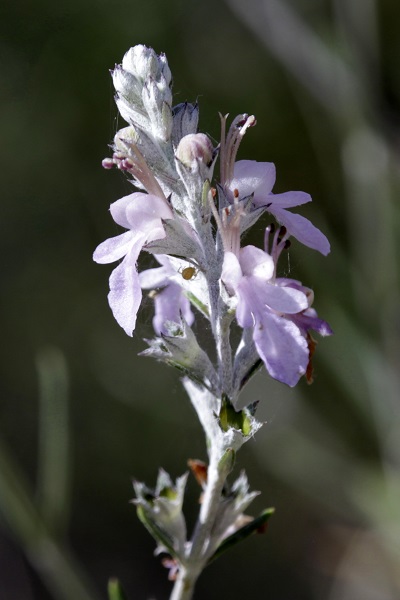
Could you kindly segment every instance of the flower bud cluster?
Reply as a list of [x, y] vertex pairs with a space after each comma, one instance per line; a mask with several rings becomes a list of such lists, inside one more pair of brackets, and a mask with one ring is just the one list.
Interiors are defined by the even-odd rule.
[[165, 55], [157, 56], [153, 49], [138, 45], [129, 50], [125, 55], [121, 65], [117, 65], [112, 73], [113, 81], [116, 92], [116, 102], [121, 115], [127, 122], [150, 132], [154, 137], [164, 141], [169, 138], [172, 128], [172, 94], [171, 89], [172, 77]]

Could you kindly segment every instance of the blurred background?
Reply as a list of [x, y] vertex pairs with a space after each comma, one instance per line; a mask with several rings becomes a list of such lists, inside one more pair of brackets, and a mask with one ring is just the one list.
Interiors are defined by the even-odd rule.
[[[105, 600], [108, 577], [120, 577], [130, 600], [168, 598], [167, 572], [153, 555], [154, 542], [138, 521], [132, 504], [132, 477], [154, 485], [159, 465], [175, 478], [185, 472], [187, 458], [206, 459], [203, 436], [175, 371], [137, 355], [151, 333], [151, 304], [146, 301], [133, 340], [113, 320], [106, 298], [111, 267], [93, 264], [91, 257], [96, 244], [119, 232], [108, 212], [108, 205], [132, 189], [121, 173], [100, 168], [115, 131], [124, 125], [115, 108], [109, 71], [131, 45], [143, 43], [166, 53], [174, 78], [175, 102], [200, 101], [200, 129], [219, 139], [219, 112], [256, 114], [258, 122], [240, 147], [239, 158], [275, 162], [277, 170], [276, 192], [297, 189], [312, 193], [314, 203], [300, 210], [329, 236], [333, 249], [327, 259], [295, 242], [281, 265], [286, 273], [315, 289], [317, 311], [332, 325], [336, 336], [320, 341], [315, 358], [315, 382], [288, 389], [259, 372], [247, 389], [242, 402], [260, 399], [259, 417], [268, 423], [238, 456], [237, 471], [245, 466], [252, 488], [263, 491], [248, 511], [256, 514], [269, 505], [277, 508], [266, 535], [254, 536], [209, 567], [198, 583], [196, 599], [347, 600], [398, 600], [400, 594], [399, 244], [400, 144], [400, 4], [394, 0], [129, 0], [84, 0], [6, 2], [0, 8], [1, 52], [0, 146], [2, 179], [1, 207], [0, 510], [0, 600]], [[189, 525], [195, 520], [198, 489], [191, 480], [185, 504]], [[261, 244], [263, 224], [257, 225], [249, 241]]]

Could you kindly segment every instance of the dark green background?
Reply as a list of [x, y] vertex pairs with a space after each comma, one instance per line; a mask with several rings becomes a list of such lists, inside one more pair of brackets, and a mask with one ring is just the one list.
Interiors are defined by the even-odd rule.
[[[247, 469], [252, 488], [263, 491], [248, 511], [255, 514], [271, 504], [277, 508], [267, 535], [252, 538], [210, 567], [199, 580], [196, 599], [243, 598], [281, 600], [395, 600], [400, 597], [398, 532], [400, 524], [399, 367], [399, 290], [398, 279], [400, 92], [400, 6], [394, 1], [305, 0], [289, 3], [303, 23], [299, 34], [287, 19], [286, 28], [274, 43], [274, 20], [263, 21], [257, 35], [244, 18], [221, 1], [40, 1], [6, 2], [0, 8], [1, 49], [0, 160], [2, 178], [0, 234], [1, 288], [0, 431], [4, 464], [25, 477], [29, 498], [38, 507], [38, 465], [39, 395], [37, 359], [63, 355], [68, 369], [71, 448], [71, 485], [59, 538], [62, 546], [69, 546], [94, 591], [93, 598], [105, 598], [108, 577], [120, 577], [130, 599], [167, 598], [170, 585], [159, 559], [152, 556], [154, 542], [137, 520], [131, 500], [133, 476], [153, 486], [160, 465], [175, 478], [185, 471], [187, 458], [206, 458], [202, 433], [175, 371], [137, 356], [151, 332], [151, 304], [146, 300], [133, 339], [128, 338], [114, 321], [106, 299], [110, 266], [97, 266], [90, 257], [97, 244], [120, 231], [109, 216], [108, 205], [132, 189], [121, 174], [100, 168], [115, 131], [124, 125], [114, 105], [110, 70], [129, 47], [140, 42], [166, 53], [173, 74], [175, 102], [199, 100], [201, 130], [218, 140], [220, 112], [256, 114], [258, 125], [247, 134], [238, 158], [274, 161], [277, 167], [276, 191], [300, 189], [311, 193], [315, 202], [301, 210], [332, 239], [332, 253], [326, 258], [294, 242], [282, 268], [314, 289], [318, 313], [332, 324], [336, 336], [319, 342], [315, 361], [316, 377], [312, 387], [302, 382], [292, 391], [259, 373], [245, 394], [247, 401], [261, 399], [259, 416], [268, 423], [238, 456], [237, 467]], [[6, 501], [9, 478], [0, 478], [0, 600], [73, 598], [64, 584], [64, 596], [49, 588], [45, 569], [35, 564]], [[334, 71], [322, 69], [330, 88], [327, 105], [318, 98], [324, 83], [312, 79], [313, 64], [290, 68], [276, 49], [290, 39], [297, 45], [299, 57], [315, 36], [346, 65], [357, 93], [345, 102]], [[194, 522], [197, 498], [196, 483], [190, 481], [186, 506], [189, 524]], [[261, 245], [262, 225], [258, 225], [248, 240]], [[264, 5], [256, 0], [247, 9], [252, 15]]]

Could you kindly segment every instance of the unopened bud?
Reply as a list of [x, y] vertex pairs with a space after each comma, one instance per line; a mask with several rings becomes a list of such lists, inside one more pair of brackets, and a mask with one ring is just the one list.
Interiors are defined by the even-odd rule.
[[159, 71], [158, 58], [154, 50], [143, 45], [136, 45], [129, 50], [123, 57], [122, 66], [123, 69], [131, 73], [140, 79], [145, 80], [149, 77], [156, 77]]
[[198, 133], [196, 134], [188, 134], [181, 139], [176, 150], [176, 157], [186, 166], [190, 167], [196, 161], [201, 161], [208, 166], [211, 163], [213, 155], [213, 146], [208, 136], [202, 133]]
[[128, 126], [118, 131], [114, 137], [114, 142], [115, 150], [126, 154], [131, 144], [136, 144], [139, 138], [138, 134], [133, 126]]
[[111, 158], [106, 158], [102, 160], [102, 164], [103, 168], [108, 169], [112, 169], [115, 165], [115, 163], [113, 159]]

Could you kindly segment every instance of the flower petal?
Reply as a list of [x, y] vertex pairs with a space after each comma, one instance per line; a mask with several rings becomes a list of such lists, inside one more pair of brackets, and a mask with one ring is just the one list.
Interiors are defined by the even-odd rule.
[[277, 207], [274, 205], [269, 208], [269, 212], [274, 215], [278, 222], [286, 227], [289, 233], [305, 245], [309, 247], [317, 250], [326, 256], [330, 251], [330, 245], [328, 240], [324, 234], [318, 229], [307, 219], [302, 216]]
[[146, 197], [148, 194], [138, 193], [133, 193], [123, 197], [111, 204], [110, 209], [111, 214], [115, 222], [125, 228], [130, 229], [131, 227], [130, 223], [127, 216], [127, 208], [131, 203], [134, 199], [138, 195]]
[[257, 247], [249, 245], [241, 249], [239, 256], [240, 265], [244, 275], [248, 275], [249, 276], [254, 275], [266, 281], [268, 281], [274, 275], [274, 263], [272, 258], [269, 254]]
[[[238, 299], [238, 302], [236, 310], [236, 320], [242, 328], [252, 327], [254, 324], [254, 306], [258, 306], [256, 302], [254, 302], [254, 297], [251, 282], [251, 278], [247, 277], [242, 277], [236, 291]], [[264, 307], [260, 305], [260, 311], [261, 313]]]
[[292, 318], [296, 325], [302, 329], [306, 333], [311, 329], [317, 332], [322, 336], [328, 336], [333, 334], [333, 331], [330, 326], [325, 320], [318, 318], [316, 311], [311, 308], [299, 314], [292, 317]]
[[307, 193], [300, 191], [289, 191], [282, 193], [269, 195], [269, 202], [272, 202], [272, 207], [283, 208], [290, 208], [296, 206], [302, 205], [312, 201], [311, 196]]
[[93, 260], [98, 263], [102, 264], [114, 262], [125, 256], [130, 249], [134, 239], [134, 234], [130, 230], [120, 235], [106, 240], [97, 247], [93, 255]]
[[295, 314], [307, 309], [309, 305], [307, 296], [302, 291], [289, 287], [283, 287], [272, 284], [267, 284], [258, 278], [255, 277], [251, 279], [253, 285], [254, 293], [263, 303], [263, 304], [276, 311], [285, 314]]
[[242, 273], [239, 261], [234, 253], [230, 252], [225, 252], [224, 257], [221, 278], [230, 293], [233, 294], [235, 291], [242, 277]]
[[[156, 196], [139, 192], [131, 195], [131, 201], [126, 208], [126, 217], [129, 223], [128, 227], [134, 230], [146, 228], [146, 230], [151, 231], [154, 221], [159, 220], [161, 226], [161, 219], [170, 219], [174, 217], [172, 211], [165, 200]], [[152, 237], [152, 239], [158, 239], [153, 237]]]
[[137, 312], [141, 303], [142, 295], [136, 265], [136, 261], [143, 244], [143, 236], [142, 239], [137, 239], [131, 250], [126, 256], [124, 260], [114, 269], [110, 277], [110, 291], [108, 295], [108, 300], [114, 316], [119, 324], [130, 337], [135, 328]]
[[234, 169], [234, 175], [230, 185], [231, 190], [235, 189], [239, 190], [240, 197], [244, 197], [254, 193], [255, 197], [264, 197], [270, 193], [275, 183], [276, 175], [275, 165], [272, 163], [247, 160], [244, 160], [235, 162]]
[[257, 319], [253, 333], [253, 339], [260, 357], [263, 361], [270, 375], [274, 378], [292, 387], [296, 385], [300, 378], [306, 371], [309, 358], [309, 353], [307, 343], [300, 330], [294, 323], [282, 317], [269, 313], [265, 312], [261, 319]]
[[155, 296], [155, 315], [153, 319], [153, 326], [157, 334], [167, 333], [164, 327], [165, 323], [168, 321], [176, 323], [180, 323], [182, 314], [188, 324], [191, 325], [194, 320], [194, 316], [190, 308], [190, 303], [182, 292], [182, 290], [178, 284], [172, 282]]
[[169, 275], [176, 273], [171, 269], [163, 266], [142, 271], [139, 275], [139, 281], [142, 289], [154, 289], [166, 286], [169, 282]]

